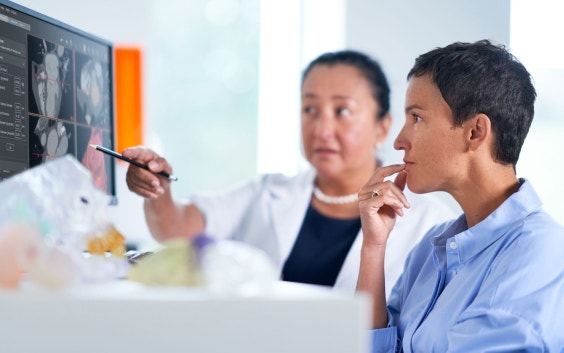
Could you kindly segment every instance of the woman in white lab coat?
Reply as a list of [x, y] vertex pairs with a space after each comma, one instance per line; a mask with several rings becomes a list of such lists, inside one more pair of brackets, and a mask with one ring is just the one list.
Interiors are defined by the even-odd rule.
[[[173, 199], [167, 179], [131, 165], [127, 173], [127, 183], [130, 190], [145, 198], [144, 206], [147, 223], [154, 238], [160, 241], [179, 237], [190, 238], [202, 233], [218, 238], [240, 240], [265, 251], [279, 269], [283, 280], [329, 286], [353, 293], [358, 275], [361, 239], [360, 220], [357, 193], [380, 163], [376, 157], [376, 149], [387, 137], [392, 121], [389, 112], [389, 85], [379, 64], [364, 54], [356, 51], [340, 51], [322, 55], [310, 63], [303, 75], [301, 94], [301, 129], [304, 154], [311, 165], [311, 169], [292, 177], [275, 174], [263, 175], [243, 185], [218, 193], [203, 193], [192, 196], [190, 202], [182, 203]], [[429, 227], [452, 217], [452, 211], [439, 201], [426, 196], [409, 194], [410, 208], [394, 229], [395, 236], [389, 238], [386, 260], [386, 287], [390, 289], [401, 272], [406, 255]], [[165, 171], [172, 174], [172, 168], [165, 159], [146, 147], [133, 147], [122, 152], [125, 156], [146, 164], [154, 172]]]

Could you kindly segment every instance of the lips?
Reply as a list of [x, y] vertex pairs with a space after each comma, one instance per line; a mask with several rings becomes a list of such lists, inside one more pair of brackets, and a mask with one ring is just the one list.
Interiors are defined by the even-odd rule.
[[415, 164], [415, 163], [405, 159], [403, 161], [405, 165], [405, 167], [406, 169], [410, 167], [410, 166]]
[[337, 153], [337, 151], [333, 149], [327, 148], [317, 148], [313, 151], [317, 154], [333, 154]]

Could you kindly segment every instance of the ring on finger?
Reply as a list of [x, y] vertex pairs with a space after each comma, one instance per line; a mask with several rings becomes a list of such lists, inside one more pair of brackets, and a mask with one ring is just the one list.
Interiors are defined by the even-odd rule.
[[373, 198], [379, 196], [380, 196], [380, 191], [378, 189], [374, 189], [372, 192], [371, 198]]

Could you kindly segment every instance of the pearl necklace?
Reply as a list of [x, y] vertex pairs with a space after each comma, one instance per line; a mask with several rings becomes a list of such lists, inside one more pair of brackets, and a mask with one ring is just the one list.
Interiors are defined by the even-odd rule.
[[355, 193], [343, 196], [329, 196], [324, 194], [316, 185], [313, 190], [314, 196], [319, 200], [324, 203], [331, 204], [345, 204], [354, 202], [358, 201], [358, 193]]

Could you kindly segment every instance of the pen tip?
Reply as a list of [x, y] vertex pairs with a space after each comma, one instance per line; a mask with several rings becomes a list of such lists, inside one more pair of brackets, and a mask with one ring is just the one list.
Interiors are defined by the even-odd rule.
[[94, 144], [89, 144], [90, 147], [95, 148], [98, 146]]

